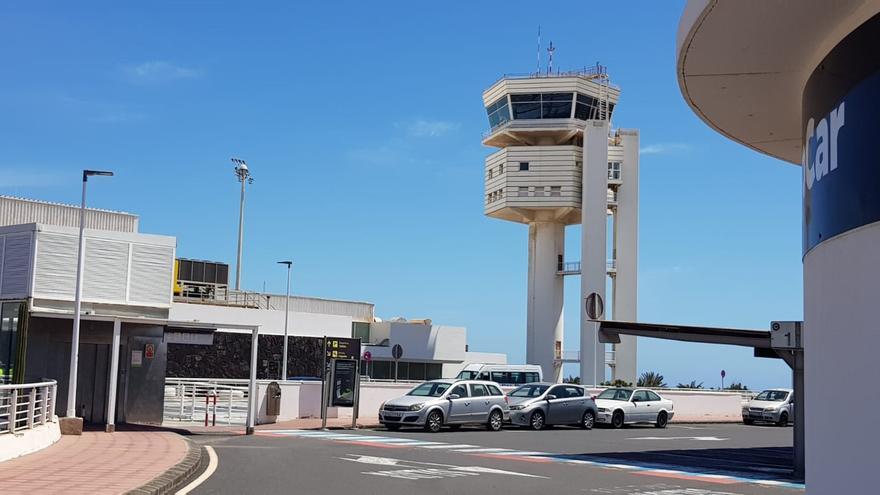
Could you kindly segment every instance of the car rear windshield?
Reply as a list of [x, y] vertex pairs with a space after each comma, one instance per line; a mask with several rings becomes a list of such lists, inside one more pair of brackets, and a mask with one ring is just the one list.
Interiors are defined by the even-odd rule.
[[597, 399], [628, 401], [632, 394], [632, 390], [618, 389], [606, 389], [597, 396]]
[[762, 401], [771, 401], [775, 402], [787, 400], [788, 392], [782, 391], [767, 390], [762, 392], [757, 396], [756, 395], [755, 400]]
[[547, 390], [548, 386], [546, 385], [526, 385], [518, 388], [509, 393], [509, 396], [514, 397], [539, 397]]
[[420, 385], [410, 391], [407, 395], [414, 396], [437, 397], [441, 396], [450, 386], [450, 383], [438, 382], [428, 382]]

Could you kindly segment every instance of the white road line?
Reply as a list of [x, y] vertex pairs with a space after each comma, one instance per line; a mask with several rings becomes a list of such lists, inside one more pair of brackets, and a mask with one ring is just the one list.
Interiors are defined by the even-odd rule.
[[457, 449], [453, 450], [454, 452], [473, 453], [491, 453], [508, 452], [512, 452], [512, 449], [496, 448], [472, 448], [468, 449]]
[[180, 490], [176, 492], [176, 495], [186, 495], [196, 488], [209, 478], [216, 470], [218, 466], [218, 458], [214, 450], [211, 446], [206, 446], [209, 458], [208, 465], [205, 471], [198, 477]]
[[423, 446], [420, 448], [429, 449], [453, 449], [470, 448], [474, 448], [479, 447], [475, 445], [463, 444], [441, 444], [439, 445], [427, 446]]
[[545, 452], [527, 451], [511, 451], [509, 452], [499, 452], [493, 453], [494, 455], [511, 456], [545, 456], [550, 454]]

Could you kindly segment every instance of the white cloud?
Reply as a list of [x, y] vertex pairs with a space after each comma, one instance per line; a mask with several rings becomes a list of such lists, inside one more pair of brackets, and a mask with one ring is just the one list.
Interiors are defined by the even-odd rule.
[[691, 145], [684, 143], [658, 143], [645, 146], [640, 149], [640, 155], [649, 155], [670, 154], [690, 151], [692, 149]]
[[456, 130], [460, 127], [460, 124], [452, 122], [437, 120], [419, 119], [402, 125], [409, 136], [422, 138], [427, 137], [440, 137]]
[[123, 67], [123, 73], [129, 81], [136, 83], [161, 83], [184, 79], [190, 79], [199, 77], [203, 74], [201, 70], [181, 66], [165, 61], [150, 61], [135, 65], [131, 65]]

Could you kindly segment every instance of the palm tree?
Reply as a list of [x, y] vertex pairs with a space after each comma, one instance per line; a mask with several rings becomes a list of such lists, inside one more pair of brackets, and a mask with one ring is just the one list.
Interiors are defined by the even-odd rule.
[[703, 386], [703, 382], [698, 383], [694, 380], [691, 381], [691, 382], [687, 384], [679, 383], [676, 388], [689, 389], [700, 389], [704, 388]]
[[568, 377], [563, 379], [563, 383], [578, 384], [580, 384], [580, 377], [571, 375]]
[[744, 385], [740, 382], [734, 382], [728, 388], [728, 390], [749, 391], [748, 387]]
[[664, 376], [656, 372], [652, 371], [646, 371], [641, 374], [637, 381], [637, 386], [642, 387], [646, 387], [661, 388], [666, 387], [666, 383], [664, 381]]

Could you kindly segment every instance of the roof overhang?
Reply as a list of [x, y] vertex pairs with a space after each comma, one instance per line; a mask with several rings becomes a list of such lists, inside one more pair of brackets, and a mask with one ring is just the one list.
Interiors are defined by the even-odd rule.
[[796, 164], [801, 163], [802, 119], [802, 95], [808, 78], [819, 63], [844, 37], [880, 11], [880, 0], [802, 0], [796, 3], [764, 0], [689, 0], [679, 23], [676, 49], [678, 81], [683, 97], [696, 114], [710, 126], [725, 136], [760, 152]]

